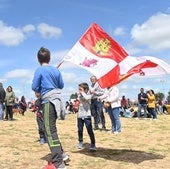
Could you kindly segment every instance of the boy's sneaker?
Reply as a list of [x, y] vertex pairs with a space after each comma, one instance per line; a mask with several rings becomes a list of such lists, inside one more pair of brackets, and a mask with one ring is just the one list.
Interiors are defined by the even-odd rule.
[[67, 169], [64, 163], [60, 164], [57, 168], [58, 169]]
[[91, 145], [90, 150], [91, 151], [93, 152], [97, 150], [97, 149], [95, 145]]
[[78, 149], [82, 149], [83, 147], [83, 142], [79, 142], [78, 147]]
[[40, 140], [40, 144], [45, 144], [46, 142], [44, 138], [41, 138]]
[[65, 162], [69, 161], [69, 156], [67, 154], [63, 153], [62, 156], [64, 162], [67, 161]]

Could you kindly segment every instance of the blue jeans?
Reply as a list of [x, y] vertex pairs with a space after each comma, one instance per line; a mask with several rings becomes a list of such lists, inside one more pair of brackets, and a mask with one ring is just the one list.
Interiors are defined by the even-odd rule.
[[153, 117], [153, 119], [157, 119], [157, 113], [155, 108], [148, 108], [149, 112]]
[[144, 117], [147, 118], [147, 104], [138, 104], [138, 108], [137, 117], [139, 118], [141, 115], [141, 110], [143, 107], [144, 113]]
[[4, 112], [4, 108], [3, 103], [0, 102], [0, 120], [3, 120]]
[[105, 117], [103, 111], [103, 104], [102, 102], [97, 100], [98, 99], [92, 99], [91, 102], [91, 113], [94, 119], [94, 127], [97, 127], [98, 129], [98, 125], [101, 121], [102, 124], [102, 127], [105, 128]]
[[86, 128], [91, 141], [91, 145], [95, 146], [95, 138], [94, 133], [92, 127], [92, 122], [91, 117], [87, 118], [77, 118], [78, 135], [78, 138], [79, 142], [83, 142], [83, 133], [84, 123], [86, 126]]
[[120, 107], [112, 108], [110, 107], [108, 110], [109, 115], [111, 120], [112, 126], [112, 132], [121, 132], [121, 126], [120, 115], [119, 117], [120, 113]]

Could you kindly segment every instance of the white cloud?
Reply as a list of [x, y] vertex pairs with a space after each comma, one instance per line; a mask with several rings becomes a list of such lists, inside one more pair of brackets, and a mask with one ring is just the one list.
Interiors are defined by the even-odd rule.
[[0, 78], [0, 82], [3, 83], [7, 81], [8, 80], [4, 78]]
[[71, 86], [68, 87], [64, 87], [64, 89], [62, 89], [62, 95], [63, 101], [68, 101], [72, 93], [73, 94], [77, 92], [77, 89]]
[[40, 23], [37, 27], [39, 33], [41, 34], [43, 38], [57, 38], [61, 36], [62, 32], [62, 30], [61, 29], [57, 27], [51, 26], [45, 23]]
[[140, 84], [134, 84], [131, 86], [133, 90], [139, 90], [140, 88]]
[[139, 53], [143, 50], [139, 47], [133, 45], [135, 44], [128, 44], [126, 47], [126, 52], [127, 50], [128, 54], [133, 56], [134, 55], [137, 53]]
[[[83, 70], [79, 69], [75, 69], [75, 71], [69, 72], [64, 71], [60, 72], [62, 73], [65, 84], [77, 84], [83, 82], [88, 82], [90, 78], [90, 74], [87, 72], [83, 73]], [[81, 70], [81, 74], [79, 73]]]
[[29, 79], [31, 76], [32, 78], [32, 71], [25, 69], [17, 69], [10, 71], [5, 74], [4, 77], [9, 79], [10, 77], [10, 79], [13, 78], [22, 78], [26, 79], [24, 78]]
[[128, 85], [126, 84], [122, 84], [121, 86], [120, 84], [120, 89], [128, 89]]
[[0, 44], [10, 46], [16, 46], [20, 43], [23, 42], [24, 38], [25, 38], [23, 33], [22, 30], [11, 26], [7, 26], [3, 21], [0, 21]]
[[[55, 66], [58, 66], [62, 61], [62, 60], [68, 51], [69, 50], [62, 50], [64, 51], [52, 52], [51, 53], [51, 64]], [[63, 68], [63, 65], [62, 66]]]
[[[72, 83], [70, 82], [75, 83], [76, 78], [76, 74], [71, 72], [70, 73], [62, 72], [63, 78], [65, 83]], [[74, 80], [73, 81], [73, 79], [74, 79]]]
[[165, 49], [169, 49], [170, 47], [170, 23], [170, 15], [161, 13], [158, 13], [158, 14], [151, 16], [147, 21], [140, 25], [139, 24], [135, 24], [131, 31], [131, 35], [133, 40], [136, 45], [147, 46], [148, 46], [148, 49], [156, 51], [160, 51]]
[[35, 31], [35, 26], [31, 24], [29, 24], [27, 25], [22, 28], [23, 32], [27, 33], [31, 33], [31, 32]]
[[[0, 44], [7, 46], [16, 46], [23, 42], [26, 38], [26, 35], [31, 33], [35, 31], [36, 29], [34, 25], [30, 24], [28, 24], [22, 27], [23, 28], [18, 28], [11, 26], [9, 26], [2, 21], [0, 19]], [[45, 23], [40, 23], [37, 28], [38, 32], [42, 35], [43, 38], [57, 38], [61, 36], [62, 32], [62, 30], [61, 29], [57, 27], [51, 26]]]
[[116, 37], [117, 36], [124, 35], [125, 33], [125, 31], [123, 27], [119, 27], [115, 29], [113, 33]]

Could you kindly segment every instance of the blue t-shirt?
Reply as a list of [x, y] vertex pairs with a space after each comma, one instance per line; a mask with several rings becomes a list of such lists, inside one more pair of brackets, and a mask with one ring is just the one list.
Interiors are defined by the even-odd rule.
[[64, 86], [64, 84], [61, 73], [60, 72], [57, 68], [49, 65], [42, 65], [41, 67], [37, 68], [37, 69], [34, 74], [34, 77], [32, 83], [32, 90], [43, 95], [48, 92], [54, 89], [62, 89]]

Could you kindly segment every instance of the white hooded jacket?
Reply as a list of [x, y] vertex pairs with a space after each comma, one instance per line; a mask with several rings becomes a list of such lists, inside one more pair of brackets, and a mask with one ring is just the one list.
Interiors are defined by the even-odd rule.
[[112, 108], [121, 107], [119, 96], [119, 88], [118, 90], [117, 86], [112, 86], [114, 87], [111, 87], [106, 90], [105, 91], [104, 95], [100, 96], [99, 98], [104, 101], [112, 103], [111, 104], [111, 106]]

